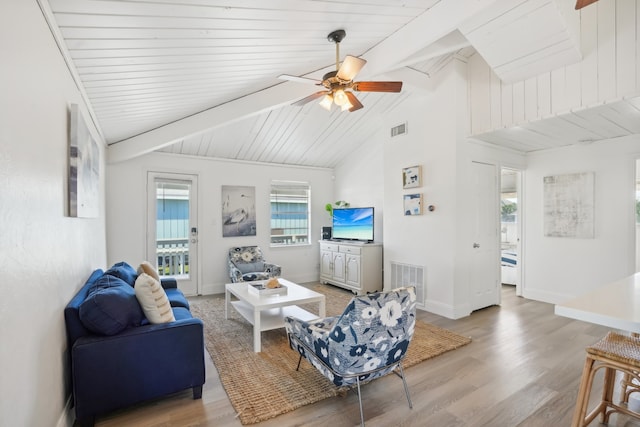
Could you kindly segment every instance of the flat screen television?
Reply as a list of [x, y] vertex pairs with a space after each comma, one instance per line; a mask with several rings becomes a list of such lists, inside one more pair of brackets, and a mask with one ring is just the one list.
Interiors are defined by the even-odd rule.
[[337, 208], [333, 209], [332, 232], [332, 238], [338, 240], [350, 240], [370, 242], [374, 241], [374, 207], [350, 208]]

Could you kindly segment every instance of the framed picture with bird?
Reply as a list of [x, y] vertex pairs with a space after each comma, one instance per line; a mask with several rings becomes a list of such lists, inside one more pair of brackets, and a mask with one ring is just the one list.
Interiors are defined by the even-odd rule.
[[223, 237], [252, 236], [256, 236], [255, 188], [248, 186], [222, 186], [221, 196], [222, 194], [222, 223]]

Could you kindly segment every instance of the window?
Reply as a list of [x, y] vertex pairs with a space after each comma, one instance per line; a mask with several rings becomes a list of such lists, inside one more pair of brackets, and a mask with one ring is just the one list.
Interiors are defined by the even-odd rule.
[[271, 184], [270, 202], [271, 208], [271, 245], [276, 246], [309, 244], [310, 228], [309, 211], [310, 187], [308, 183], [294, 182], [284, 182], [278, 181]]

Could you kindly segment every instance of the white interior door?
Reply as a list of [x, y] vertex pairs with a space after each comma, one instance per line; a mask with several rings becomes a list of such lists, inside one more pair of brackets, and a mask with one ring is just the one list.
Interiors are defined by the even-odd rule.
[[197, 175], [172, 174], [149, 172], [147, 187], [148, 198], [147, 205], [148, 218], [147, 223], [147, 257], [149, 261], [155, 264], [161, 277], [172, 277], [177, 280], [179, 288], [187, 295], [195, 295], [199, 294], [198, 277], [198, 255], [197, 192]]
[[498, 264], [499, 256], [498, 211], [499, 201], [498, 192], [497, 169], [495, 165], [472, 162], [472, 173], [473, 185], [471, 210], [474, 219], [471, 246], [471, 302], [472, 310], [475, 310], [500, 303], [500, 285]]

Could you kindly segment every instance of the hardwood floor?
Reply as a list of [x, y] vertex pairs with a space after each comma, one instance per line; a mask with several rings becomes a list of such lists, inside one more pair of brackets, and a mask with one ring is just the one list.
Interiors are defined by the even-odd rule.
[[[413, 410], [408, 407], [401, 380], [393, 374], [365, 385], [362, 390], [366, 425], [370, 427], [405, 426], [506, 426], [570, 426], [585, 354], [583, 349], [606, 334], [607, 328], [553, 315], [553, 305], [516, 297], [514, 287], [503, 286], [502, 305], [480, 310], [463, 319], [452, 320], [418, 310], [420, 319], [473, 338], [473, 342], [462, 348], [424, 362], [405, 371], [413, 403]], [[163, 399], [118, 412], [97, 421], [97, 427], [126, 426], [142, 427], [199, 426], [235, 427], [241, 426], [219, 380], [217, 371], [207, 356], [207, 378], [201, 400], [192, 400], [190, 391], [181, 392]], [[305, 426], [327, 426], [338, 427], [359, 425], [358, 399], [354, 392], [344, 397], [330, 398], [253, 426], [260, 427]], [[640, 423], [625, 416], [612, 415], [609, 425], [619, 427], [640, 427]], [[599, 394], [601, 389], [597, 388], [592, 392], [592, 402]], [[596, 377], [596, 383], [601, 385], [601, 377]], [[596, 419], [591, 426], [600, 425]]]

